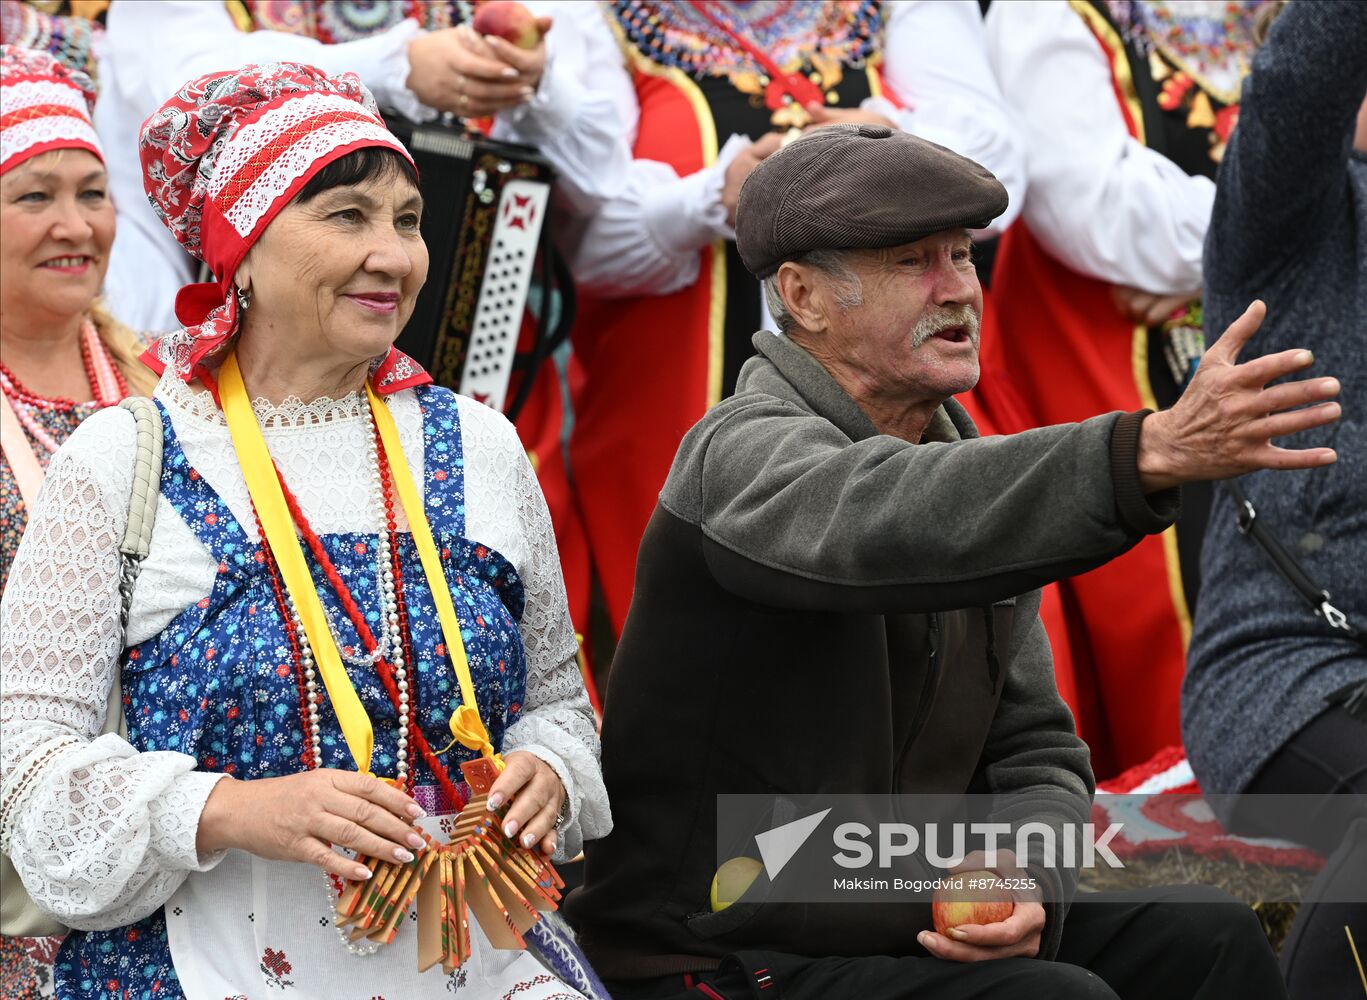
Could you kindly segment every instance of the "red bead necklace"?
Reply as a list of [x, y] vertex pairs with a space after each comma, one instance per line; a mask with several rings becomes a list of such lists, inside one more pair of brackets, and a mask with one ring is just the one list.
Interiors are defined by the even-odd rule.
[[[345, 582], [341, 577], [277, 467], [275, 471], [292, 518], [342, 604], [367, 653], [373, 655], [379, 646]], [[407, 663], [414, 664], [399, 551], [391, 472], [373, 420], [371, 432], [375, 435], [384, 510], [398, 610], [400, 635]], [[409, 736], [408, 792], [411, 788], [416, 753], [420, 752], [451, 802], [459, 806], [465, 801], [437, 754], [433, 751], [416, 721], [416, 683], [410, 683], [408, 709], [403, 723]], [[286, 629], [300, 698], [301, 726], [308, 733], [307, 692], [303, 671], [300, 641], [273, 556], [264, 540], [265, 536], [258, 513], [257, 523], [277, 605]], [[392, 666], [382, 657], [375, 660], [376, 671], [397, 710], [402, 702]], [[318, 767], [320, 762], [314, 759], [306, 738], [303, 763], [310, 769]]]
[[[71, 410], [82, 404], [65, 397], [44, 397], [27, 388], [7, 366], [0, 362], [0, 385], [12, 401], [39, 410]], [[126, 380], [116, 366], [109, 362], [108, 366], [113, 373], [118, 387], [118, 397], [111, 399], [106, 397], [96, 370], [96, 361], [91, 352], [92, 339], [100, 350], [105, 350], [96, 337], [87, 336], [83, 334], [80, 338], [80, 347], [84, 372], [91, 391], [92, 401], [101, 408], [117, 404], [120, 399], [128, 395]]]

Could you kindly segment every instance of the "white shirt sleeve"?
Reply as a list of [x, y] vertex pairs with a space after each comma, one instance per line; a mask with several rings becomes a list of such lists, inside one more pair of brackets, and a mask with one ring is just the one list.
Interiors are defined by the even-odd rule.
[[184, 83], [202, 74], [251, 63], [290, 61], [312, 64], [330, 75], [355, 72], [382, 105], [419, 119], [432, 116], [405, 87], [410, 70], [406, 45], [421, 30], [416, 20], [408, 19], [382, 33], [364, 39], [328, 45], [308, 37], [275, 31], [242, 32], [223, 4], [196, 0], [162, 0], [156, 3], [117, 4], [110, 7], [107, 29], [110, 65], [125, 96], [136, 94], [143, 98], [147, 115], [154, 111]]
[[1162, 294], [1186, 294], [1200, 289], [1202, 248], [1214, 198], [1214, 183], [1204, 176], [1190, 176], [1173, 162], [1130, 137], [1117, 104], [1107, 57], [1081, 17], [1062, 0], [993, 3], [986, 20], [989, 50], [995, 72], [1024, 132], [1029, 186], [1022, 213], [1033, 234], [1061, 261], [1085, 275]]
[[[492, 137], [535, 146], [552, 163], [557, 173], [556, 200], [573, 214], [587, 217], [616, 192], [629, 161], [629, 147], [622, 143], [625, 116], [630, 116], [631, 129], [635, 128], [635, 102], [629, 83], [624, 94], [620, 87], [603, 88], [598, 68], [605, 60], [609, 66], [621, 60], [616, 45], [603, 49], [602, 15], [596, 4], [541, 2], [529, 3], [533, 14], [551, 16], [554, 22], [546, 38], [546, 65], [536, 93], [529, 102], [496, 114]], [[615, 74], [609, 74], [610, 83], [619, 83]]]
[[[667, 163], [631, 158], [639, 115], [632, 82], [610, 28], [593, 8], [593, 18], [576, 20], [573, 27], [585, 38], [585, 67], [591, 67], [593, 85], [611, 93], [625, 126], [613, 153], [601, 169], [609, 191], [595, 214], [570, 220], [564, 229], [566, 250], [579, 284], [600, 295], [669, 294], [698, 280], [700, 250], [719, 239], [734, 239], [721, 198], [727, 166], [748, 144], [746, 137], [732, 136], [722, 145], [715, 164], [681, 179]], [[974, 0], [908, 0], [892, 4], [887, 27], [886, 79], [904, 108], [876, 98], [870, 105], [908, 131], [952, 148], [990, 168], [1007, 188], [1012, 205], [984, 234], [997, 236], [1014, 218], [1023, 199], [1025, 174], [1021, 141], [990, 71], [980, 14]]]
[[977, 0], [894, 0], [888, 4], [884, 78], [902, 108], [885, 99], [868, 99], [863, 106], [884, 114], [905, 131], [949, 148], [991, 170], [1009, 193], [1007, 211], [978, 235], [987, 238], [1000, 235], [1019, 214], [1027, 192], [1024, 144], [989, 64], [986, 36]]
[[195, 833], [205, 800], [222, 775], [196, 771], [194, 758], [175, 752], [138, 753], [118, 735], [102, 735], [107, 699], [118, 670], [121, 648], [118, 546], [125, 528], [135, 446], [132, 415], [115, 408], [90, 417], [54, 457], [13, 566], [0, 611], [0, 729], [0, 840], [35, 904], [61, 922], [80, 929], [106, 929], [125, 925], [151, 914], [167, 900], [190, 872], [211, 869], [223, 856], [198, 857]]
[[668, 294], [697, 280], [700, 249], [719, 238], [733, 238], [721, 197], [726, 167], [749, 140], [736, 136], [720, 150], [715, 164], [681, 179], [667, 163], [633, 157], [640, 113], [633, 82], [622, 52], [599, 4], [561, 2], [533, 3], [533, 11], [556, 19], [548, 38], [555, 86], [574, 92], [561, 79], [575, 81], [577, 92], [593, 103], [581, 109], [561, 141], [550, 140], [522, 117], [505, 116], [496, 133], [537, 145], [561, 168], [571, 189], [560, 240], [580, 287], [599, 295]]
[[505, 732], [502, 752], [527, 751], [544, 760], [557, 774], [566, 792], [565, 820], [560, 830], [557, 858], [574, 858], [582, 849], [584, 840], [605, 837], [612, 827], [611, 813], [599, 762], [600, 752], [594, 717], [578, 664], [578, 646], [570, 616], [550, 515], [537, 479], [513, 426], [501, 414], [461, 396], [459, 401], [466, 476], [467, 531], [472, 539], [495, 538], [518, 571], [525, 593], [525, 607], [519, 627], [527, 660], [526, 692], [520, 718]]

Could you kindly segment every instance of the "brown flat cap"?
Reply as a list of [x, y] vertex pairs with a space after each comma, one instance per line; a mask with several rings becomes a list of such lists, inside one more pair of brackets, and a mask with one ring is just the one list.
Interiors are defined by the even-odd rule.
[[1008, 194], [993, 174], [981, 165], [935, 143], [880, 125], [862, 123], [833, 125], [815, 129], [761, 161], [742, 185], [736, 215], [736, 245], [747, 269], [759, 279], [774, 273], [782, 263], [816, 249], [878, 248], [912, 242], [950, 228], [983, 228], [1007, 208]]

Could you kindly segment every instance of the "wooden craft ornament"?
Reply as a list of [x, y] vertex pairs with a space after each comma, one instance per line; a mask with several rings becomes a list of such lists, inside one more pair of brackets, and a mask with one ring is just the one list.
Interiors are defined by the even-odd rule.
[[472, 914], [493, 946], [505, 949], [526, 949], [525, 935], [542, 913], [556, 909], [565, 883], [548, 861], [504, 835], [502, 823], [508, 804], [495, 811], [488, 810], [488, 794], [500, 770], [496, 758], [481, 757], [461, 765], [472, 794], [455, 821], [448, 843], [443, 844], [424, 834], [427, 844], [410, 863], [402, 863], [357, 857], [372, 873], [371, 878], [347, 883], [336, 904], [337, 926], [347, 928], [352, 939], [391, 943], [410, 907], [416, 907], [418, 967], [422, 972], [438, 964], [448, 973], [463, 964], [472, 951], [469, 918]]

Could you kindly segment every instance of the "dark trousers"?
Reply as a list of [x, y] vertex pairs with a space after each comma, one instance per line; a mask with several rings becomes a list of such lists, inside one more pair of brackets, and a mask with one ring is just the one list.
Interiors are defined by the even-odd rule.
[[1016, 958], [966, 964], [925, 957], [810, 958], [767, 952], [742, 952], [728, 957], [717, 972], [608, 984], [614, 1000], [989, 1000], [1115, 1000], [1262, 1000], [1287, 996], [1275, 959], [1253, 910], [1216, 889], [1184, 888], [1086, 894], [1071, 907], [1064, 924], [1060, 951], [1055, 961]]
[[[1303, 812], [1291, 812], [1270, 822], [1260, 814], [1259, 828], [1239, 832], [1270, 834], [1309, 845], [1329, 857], [1326, 866], [1307, 892], [1281, 953], [1282, 970], [1293, 1000], [1363, 996], [1363, 985], [1345, 928], [1349, 926], [1360, 957], [1367, 963], [1367, 860], [1367, 724], [1337, 706], [1323, 712], [1294, 735], [1261, 769], [1246, 791], [1253, 794], [1322, 795], [1317, 807]], [[1333, 884], [1342, 900], [1346, 886], [1358, 902], [1311, 902]], [[1238, 830], [1238, 815], [1231, 821]]]

